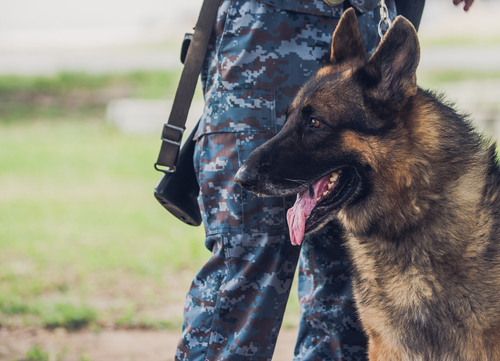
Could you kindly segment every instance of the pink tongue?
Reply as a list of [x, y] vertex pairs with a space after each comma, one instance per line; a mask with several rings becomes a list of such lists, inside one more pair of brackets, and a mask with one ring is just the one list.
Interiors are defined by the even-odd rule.
[[319, 181], [313, 185], [314, 191], [314, 195], [312, 199], [309, 195], [309, 189], [306, 190], [298, 194], [294, 206], [287, 211], [287, 218], [291, 242], [294, 245], [301, 245], [304, 236], [305, 230], [306, 217], [310, 215], [317, 202], [316, 201], [318, 190], [323, 182]]

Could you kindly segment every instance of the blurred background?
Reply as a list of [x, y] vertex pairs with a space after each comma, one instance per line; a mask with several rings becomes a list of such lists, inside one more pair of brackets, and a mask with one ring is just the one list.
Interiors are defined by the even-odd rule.
[[[204, 245], [203, 229], [190, 227], [171, 217], [153, 197], [153, 190], [161, 175], [152, 168], [159, 150], [162, 124], [166, 121], [181, 69], [179, 54], [183, 35], [194, 27], [201, 4], [201, 0], [88, 0], [84, 2], [69, 0], [16, 0], [2, 3], [0, 14], [0, 360], [99, 360], [172, 360], [181, 325], [183, 300], [192, 279], [209, 254]], [[428, 0], [419, 32], [422, 48], [418, 78], [421, 86], [443, 92], [460, 110], [471, 114], [478, 127], [496, 140], [500, 135], [500, 1], [477, 0], [469, 12], [465, 13], [450, 0]], [[294, 292], [290, 300], [274, 360], [291, 360], [300, 308]], [[190, 125], [200, 116], [203, 103], [198, 91], [190, 115]]]

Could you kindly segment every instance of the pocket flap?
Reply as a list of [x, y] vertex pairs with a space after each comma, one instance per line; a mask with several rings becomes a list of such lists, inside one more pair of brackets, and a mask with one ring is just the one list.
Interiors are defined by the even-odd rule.
[[241, 132], [253, 134], [254, 133], [276, 133], [275, 98], [273, 91], [263, 90], [242, 90], [238, 91], [214, 91], [208, 95], [204, 113], [201, 118], [199, 127], [196, 135], [196, 139], [205, 134], [228, 132], [235, 133]]

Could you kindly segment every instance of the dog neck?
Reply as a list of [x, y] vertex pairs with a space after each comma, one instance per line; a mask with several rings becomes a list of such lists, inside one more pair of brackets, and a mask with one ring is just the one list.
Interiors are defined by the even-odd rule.
[[[418, 93], [401, 112], [400, 126], [392, 134], [393, 143], [387, 143], [386, 157], [378, 164], [379, 168], [374, 170], [374, 183], [385, 185], [377, 189], [372, 188], [369, 195], [360, 203], [346, 206], [339, 214], [339, 219], [350, 238], [369, 243], [382, 242], [391, 247], [398, 245], [404, 253], [405, 245], [419, 249], [443, 247], [452, 240], [465, 243], [469, 240], [475, 238], [476, 229], [485, 229], [483, 224], [475, 224], [470, 220], [475, 220], [484, 208], [488, 172], [498, 167], [492, 157], [492, 149], [481, 141], [477, 134], [471, 131], [470, 125], [452, 109], [431, 94], [419, 89]], [[498, 194], [498, 186], [493, 186], [491, 200]], [[464, 147], [475, 151], [464, 152]]]

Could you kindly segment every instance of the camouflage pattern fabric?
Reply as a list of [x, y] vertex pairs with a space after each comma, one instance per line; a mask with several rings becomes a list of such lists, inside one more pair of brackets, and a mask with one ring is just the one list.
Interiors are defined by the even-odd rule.
[[[290, 245], [286, 223], [286, 209], [293, 204], [293, 199], [258, 197], [234, 184], [234, 175], [251, 151], [275, 135], [285, 121], [285, 110], [302, 84], [328, 59], [332, 34], [344, 9], [343, 4], [331, 7], [319, 0], [222, 0], [216, 24], [202, 72], [202, 80], [206, 104], [197, 135], [197, 145], [194, 162], [200, 185], [200, 204], [207, 236], [205, 244], [213, 255], [194, 279], [185, 302], [183, 332], [176, 354], [176, 360], [271, 360], [297, 264], [300, 256], [299, 279], [299, 294], [302, 316], [295, 354], [295, 360], [365, 360], [365, 340], [359, 327], [352, 301], [348, 270], [349, 264], [334, 224], [304, 242], [302, 248]], [[358, 18], [367, 49], [372, 52], [378, 43], [377, 30], [379, 15], [376, 1], [353, 0], [352, 4], [359, 13]], [[395, 14], [394, 0], [386, 0], [393, 18]]]

